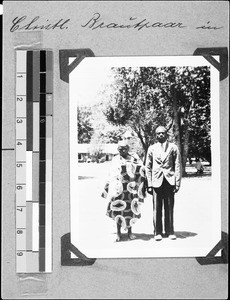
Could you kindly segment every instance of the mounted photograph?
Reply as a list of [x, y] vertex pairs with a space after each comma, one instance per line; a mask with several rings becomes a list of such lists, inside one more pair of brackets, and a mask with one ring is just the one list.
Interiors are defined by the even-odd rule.
[[202, 56], [132, 56], [128, 57], [85, 57], [69, 75], [69, 138], [71, 243], [88, 258], [179, 257], [193, 257], [206, 256], [221, 239], [221, 205], [219, 99], [219, 71]]

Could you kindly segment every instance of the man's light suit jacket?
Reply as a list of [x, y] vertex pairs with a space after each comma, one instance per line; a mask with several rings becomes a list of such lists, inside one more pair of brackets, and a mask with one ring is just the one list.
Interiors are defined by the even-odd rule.
[[179, 189], [181, 180], [181, 158], [178, 147], [173, 143], [167, 141], [165, 147], [164, 152], [161, 145], [159, 142], [155, 144], [150, 146], [148, 150], [146, 162], [146, 171], [147, 175], [148, 187], [156, 187], [154, 188], [161, 187], [164, 176], [169, 183], [169, 184], [177, 186]]

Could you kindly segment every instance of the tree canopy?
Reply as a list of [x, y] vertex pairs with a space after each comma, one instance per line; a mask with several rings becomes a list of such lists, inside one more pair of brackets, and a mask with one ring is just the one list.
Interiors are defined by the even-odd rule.
[[93, 134], [94, 130], [92, 126], [91, 119], [92, 112], [91, 111], [90, 107], [83, 106], [79, 106], [77, 107], [77, 111], [78, 137], [78, 143], [82, 144], [83, 143], [89, 143]]
[[209, 161], [211, 156], [210, 143], [210, 71], [208, 67], [191, 67], [163, 67], [113, 68], [115, 79], [113, 90], [110, 94], [110, 100], [104, 111], [107, 121], [114, 125], [128, 125], [135, 131], [139, 138], [146, 153], [148, 148], [155, 140], [155, 130], [157, 126], [162, 125], [166, 127], [170, 134], [170, 139], [176, 142], [181, 153], [184, 172], [187, 158], [190, 155], [203, 158]]

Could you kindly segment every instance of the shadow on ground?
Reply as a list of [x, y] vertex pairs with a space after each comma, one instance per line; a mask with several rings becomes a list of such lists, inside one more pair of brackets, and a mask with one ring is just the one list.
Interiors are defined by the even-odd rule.
[[176, 231], [175, 234], [177, 238], [182, 239], [183, 239], [196, 236], [198, 234], [196, 233], [184, 231]]
[[[154, 235], [152, 234], [147, 234], [141, 233], [139, 234], [134, 232], [133, 234], [137, 237], [133, 240], [140, 240], [149, 241], [149, 240], [154, 238]], [[121, 240], [119, 242], [131, 241], [132, 240], [128, 239], [127, 233], [123, 233], [122, 235], [121, 233]]]
[[78, 180], [91, 179], [95, 178], [97, 177], [89, 176], [78, 176]]
[[182, 177], [190, 177], [188, 178], [193, 177], [201, 178], [203, 177], [207, 177], [211, 176], [211, 166], [204, 166], [204, 172], [202, 174], [198, 174], [195, 167], [193, 166], [195, 165], [187, 165], [186, 168], [186, 174]]
[[[197, 235], [197, 233], [184, 231], [176, 231], [175, 234], [178, 240], [179, 239], [183, 239], [193, 237]], [[149, 241], [149, 240], [154, 238], [154, 234], [136, 233], [134, 232], [133, 234], [137, 237], [133, 240], [138, 240]], [[127, 234], [123, 234], [122, 233], [120, 242], [129, 241]], [[162, 237], [164, 238], [168, 237], [163, 234]]]
[[211, 176], [211, 172], [204, 172], [203, 174], [199, 174], [192, 172], [187, 172], [187, 174], [182, 177], [186, 178], [190, 178], [193, 177], [200, 178], [205, 177], [209, 177]]

